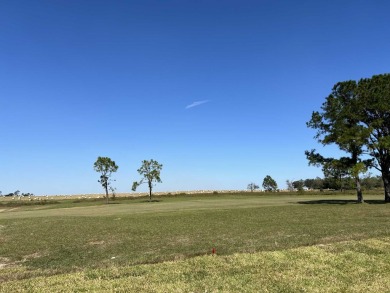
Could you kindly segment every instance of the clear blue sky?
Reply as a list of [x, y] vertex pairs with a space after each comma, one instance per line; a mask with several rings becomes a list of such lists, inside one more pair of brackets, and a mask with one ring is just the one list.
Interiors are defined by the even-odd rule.
[[[279, 1], [269, 0], [247, 1], [125, 1], [16, 0], [0, 2], [0, 190], [6, 193], [18, 190], [40, 194], [58, 194], [102, 192], [92, 165], [98, 156], [109, 156], [120, 166], [114, 177], [118, 193], [130, 191], [132, 182], [140, 178], [136, 171], [143, 159], [155, 159], [164, 165], [162, 176], [163, 183], [156, 186], [156, 191], [204, 189], [244, 189], [252, 181], [261, 185], [264, 176], [271, 175], [283, 189], [287, 178], [294, 180], [322, 176], [321, 170], [308, 165], [303, 151], [314, 148], [322, 149], [313, 138], [315, 131], [305, 128], [312, 111], [319, 109], [335, 82], [366, 77], [390, 71], [390, 1]], [[324, 153], [332, 155], [336, 150], [328, 147]]]

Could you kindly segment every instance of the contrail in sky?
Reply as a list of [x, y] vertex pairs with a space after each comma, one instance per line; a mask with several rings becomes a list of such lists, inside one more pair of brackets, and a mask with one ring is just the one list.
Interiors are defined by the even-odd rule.
[[201, 101], [196, 101], [191, 104], [186, 106], [185, 109], [187, 109], [201, 105], [205, 103], [209, 102], [209, 100], [205, 100]]

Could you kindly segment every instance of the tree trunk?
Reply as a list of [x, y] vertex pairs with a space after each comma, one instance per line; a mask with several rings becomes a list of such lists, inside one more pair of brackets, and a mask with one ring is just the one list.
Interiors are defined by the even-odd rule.
[[357, 197], [357, 201], [358, 203], [362, 203], [364, 202], [363, 198], [363, 194], [362, 193], [360, 180], [359, 176], [356, 176], [356, 185]]
[[361, 171], [357, 165], [358, 164], [359, 150], [358, 148], [354, 148], [353, 152], [352, 153], [352, 159], [354, 167], [357, 168], [353, 173], [355, 173], [355, 182], [357, 194], [357, 203], [362, 203], [364, 202], [363, 197], [363, 195], [361, 187], [361, 183], [359, 175], [360, 170]]
[[382, 178], [384, 186], [384, 196], [385, 194], [384, 200], [387, 204], [388, 203], [390, 202], [390, 167], [387, 161], [383, 159], [383, 160], [379, 162], [380, 164], [382, 176]]
[[148, 184], [149, 188], [149, 200], [151, 203], [152, 199], [152, 184], [149, 180]]
[[109, 201], [108, 188], [108, 187], [109, 186], [105, 185], [106, 198], [106, 202], [108, 205]]
[[390, 174], [383, 174], [382, 177], [384, 185], [384, 189], [385, 197], [384, 199], [386, 203], [389, 203], [390, 201], [390, 182], [389, 177], [390, 179]]

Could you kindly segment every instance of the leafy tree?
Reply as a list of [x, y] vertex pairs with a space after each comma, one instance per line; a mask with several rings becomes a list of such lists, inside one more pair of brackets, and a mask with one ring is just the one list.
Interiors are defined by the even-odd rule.
[[354, 182], [357, 193], [357, 201], [362, 204], [363, 200], [363, 196], [361, 186], [361, 181], [359, 175], [360, 173], [364, 173], [371, 164], [373, 160], [356, 160], [352, 158], [348, 157], [342, 157], [338, 159], [330, 158], [326, 158], [313, 150], [311, 151], [306, 151], [305, 153], [309, 161], [309, 165], [322, 166], [322, 170], [326, 179], [324, 183], [324, 187], [334, 189], [341, 189], [339, 190], [348, 189], [350, 175], [354, 179], [355, 183]]
[[4, 196], [3, 195], [1, 190], [0, 193], [0, 197]]
[[270, 191], [276, 191], [278, 187], [276, 182], [271, 176], [267, 175], [263, 180], [263, 181], [262, 185], [265, 190]]
[[99, 156], [94, 164], [94, 170], [102, 175], [100, 175], [100, 180], [97, 181], [101, 184], [105, 191], [106, 195], [106, 201], [108, 204], [109, 200], [109, 196], [108, 191], [109, 187], [111, 190], [111, 180], [110, 178], [112, 174], [118, 170], [118, 167], [115, 162], [108, 157], [101, 157]]
[[[345, 151], [350, 154], [350, 158], [352, 163], [358, 167], [351, 166], [352, 173], [359, 175], [357, 169], [363, 170], [368, 167], [373, 167], [380, 171], [384, 185], [385, 197], [385, 202], [390, 202], [390, 74], [383, 74], [379, 75], [375, 75], [370, 78], [360, 79], [358, 83], [354, 81], [341, 82], [335, 85], [331, 94], [322, 107], [322, 112], [313, 112], [312, 118], [307, 126], [317, 129], [317, 138], [324, 144], [336, 143], [340, 149]], [[372, 157], [370, 165], [358, 165], [361, 161], [360, 156], [366, 152]], [[356, 188], [359, 196], [359, 190], [360, 180], [359, 176], [355, 176]]]
[[259, 189], [259, 186], [252, 182], [253, 183], [248, 184], [247, 189], [251, 191], [252, 192], [257, 189]]
[[[323, 171], [325, 178], [330, 178], [334, 179], [334, 189], [339, 189], [342, 191], [346, 189], [345, 182], [348, 177], [349, 177], [351, 168], [355, 166], [353, 163], [351, 163], [349, 158], [345, 157], [341, 157], [340, 159], [332, 159], [329, 161], [323, 164]], [[359, 203], [363, 201], [362, 195], [359, 191], [357, 195]]]
[[[362, 163], [361, 157], [363, 153], [363, 147], [367, 142], [368, 132], [366, 128], [359, 123], [360, 117], [359, 115], [360, 103], [358, 99], [358, 84], [354, 81], [338, 82], [333, 88], [331, 93], [326, 99], [321, 108], [321, 112], [317, 111], [313, 112], [311, 120], [307, 124], [307, 126], [317, 130], [316, 139], [324, 145], [336, 144], [342, 150], [349, 154], [351, 157], [344, 157], [339, 159], [331, 158], [324, 159], [320, 154], [316, 154], [314, 150], [305, 152], [310, 164], [321, 164], [324, 170], [334, 177], [338, 176], [342, 182], [342, 178], [348, 171], [354, 173], [358, 202], [362, 202], [363, 198], [360, 181], [359, 173], [364, 170], [363, 165], [368, 166], [371, 161], [366, 161]], [[333, 172], [339, 172], [337, 175]]]
[[359, 117], [359, 125], [362, 125], [368, 134], [366, 144], [367, 150], [372, 157], [374, 158], [376, 163], [373, 167], [381, 172], [382, 179], [384, 184], [385, 196], [385, 202], [390, 202], [390, 74], [382, 74], [380, 75], [375, 75], [370, 78], [360, 79], [358, 86], [358, 95], [359, 109], [358, 113]]
[[369, 173], [363, 178], [362, 179], [362, 187], [369, 190], [370, 189], [379, 188], [383, 188], [383, 182], [381, 176], [374, 176], [374, 177]]
[[17, 198], [21, 199], [22, 195], [20, 191], [18, 190], [16, 190], [13, 194], [14, 197], [19, 197]]
[[150, 161], [146, 160], [142, 160], [142, 166], [137, 170], [139, 174], [143, 176], [143, 177], [138, 183], [137, 181], [133, 182], [132, 189], [134, 191], [136, 190], [138, 186], [144, 183], [147, 183], [149, 190], [149, 201], [153, 200], [152, 199], [152, 194], [153, 182], [162, 182], [160, 178], [160, 173], [162, 169], [163, 165], [152, 159]]
[[294, 188], [298, 190], [300, 192], [304, 191], [303, 190], [304, 185], [304, 181], [302, 180], [299, 180], [292, 182]]
[[323, 179], [317, 177], [314, 179], [305, 179], [304, 182], [304, 186], [305, 186], [310, 189], [317, 189], [322, 190], [323, 188]]

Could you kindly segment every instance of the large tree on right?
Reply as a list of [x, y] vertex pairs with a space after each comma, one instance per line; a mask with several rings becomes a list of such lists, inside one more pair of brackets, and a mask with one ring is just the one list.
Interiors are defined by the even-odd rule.
[[363, 125], [369, 134], [366, 144], [367, 150], [371, 156], [375, 159], [376, 163], [374, 167], [380, 171], [384, 185], [385, 197], [385, 202], [390, 202], [390, 74], [382, 74], [380, 75], [375, 75], [370, 78], [361, 79], [358, 84], [357, 94], [359, 105], [359, 121], [361, 125]]
[[345, 152], [348, 156], [339, 158], [325, 158], [314, 150], [304, 152], [309, 160], [309, 165], [322, 166], [325, 177], [335, 177], [339, 179], [346, 175], [354, 175], [358, 202], [363, 202], [363, 197], [360, 182], [359, 172], [352, 172], [354, 169], [359, 171], [358, 167], [362, 166], [362, 159], [363, 149], [367, 139], [368, 133], [364, 126], [360, 125], [359, 120], [359, 105], [357, 92], [358, 84], [354, 81], [346, 81], [335, 84], [331, 93], [322, 105], [321, 110], [313, 112], [311, 120], [307, 124], [307, 126], [317, 130], [316, 139], [324, 145], [336, 144], [339, 148]]
[[[373, 167], [377, 169], [381, 172], [385, 190], [385, 201], [390, 203], [390, 74], [382, 74], [359, 80], [358, 82], [354, 81], [339, 82], [333, 87], [332, 92], [326, 99], [322, 106], [320, 111], [313, 112], [311, 120], [306, 125], [317, 130], [316, 138], [324, 145], [335, 144], [349, 155], [346, 166], [356, 178], [357, 189], [360, 188], [359, 172], [367, 167]], [[317, 158], [322, 158], [314, 150], [306, 153], [310, 163], [322, 163], [320, 162], [315, 162]], [[370, 160], [362, 160], [362, 154], [368, 154], [373, 158]], [[327, 158], [325, 162], [331, 161], [331, 158]]]

